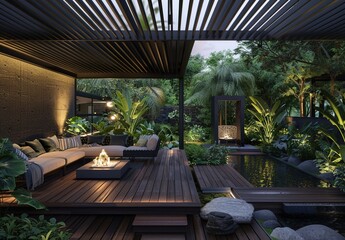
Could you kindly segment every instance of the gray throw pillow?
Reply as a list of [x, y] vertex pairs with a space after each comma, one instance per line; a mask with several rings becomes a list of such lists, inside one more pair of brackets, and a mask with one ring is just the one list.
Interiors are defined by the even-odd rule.
[[33, 150], [34, 148], [34, 151], [38, 153], [39, 155], [44, 153], [46, 152], [44, 148], [38, 139], [36, 139], [32, 141], [25, 141], [26, 145], [30, 146]]
[[39, 140], [42, 145], [47, 153], [48, 152], [58, 151], [58, 149], [54, 141], [50, 138], [40, 138]]

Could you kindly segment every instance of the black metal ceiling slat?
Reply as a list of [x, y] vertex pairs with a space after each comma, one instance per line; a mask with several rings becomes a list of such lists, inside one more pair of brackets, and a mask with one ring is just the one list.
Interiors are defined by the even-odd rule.
[[[327, 23], [328, 24], [322, 27], [324, 28], [320, 28], [319, 31], [323, 36], [327, 36], [328, 37], [323, 39], [340, 39], [333, 34], [337, 33], [342, 32], [344, 37], [345, 34], [344, 29], [345, 28], [338, 26], [340, 25], [344, 25], [345, 21], [345, 17], [343, 14], [341, 17], [337, 19], [333, 19], [332, 21]], [[336, 21], [337, 25], [334, 24], [334, 21]], [[333, 36], [335, 37], [331, 37], [331, 35]], [[341, 28], [341, 31], [340, 30]]]
[[47, 32], [49, 30], [46, 26], [32, 16], [22, 10], [17, 6], [12, 4], [16, 3], [18, 2], [10, 1], [12, 2], [2, 1], [0, 4], [4, 6], [0, 8], [3, 9], [2, 14], [3, 16], [7, 16], [10, 19], [12, 19], [11, 22], [16, 21], [10, 25], [8, 29], [10, 29], [12, 34], [11, 33], [12, 37], [14, 36], [18, 36], [18, 38], [22, 38], [25, 36], [21, 36], [22, 32], [17, 29], [16, 26], [20, 26], [21, 29], [27, 31], [29, 34], [30, 32], [29, 37], [26, 33], [26, 38], [31, 38], [38, 39], [42, 36], [39, 34], [44, 28]]
[[[240, 31], [242, 30], [237, 28], [239, 28], [240, 21], [244, 18], [244, 17], [249, 9], [251, 8], [254, 3], [254, 1], [250, 2], [247, 2], [247, 3], [241, 11], [237, 16], [235, 21], [232, 24], [232, 31], [229, 31], [229, 35], [225, 38], [230, 38], [235, 39], [234, 36], [235, 36], [235, 32]], [[235, 29], [236, 27], [236, 31]]]
[[[106, 25], [104, 26], [108, 29], [103, 29], [102, 32], [106, 33], [106, 35], [110, 36], [107, 38], [116, 39], [120, 39], [120, 38], [117, 34], [117, 32], [112, 31], [112, 27], [109, 21], [103, 14], [100, 10], [101, 8], [103, 11], [104, 7], [102, 4], [98, 5], [93, 1], [88, 1], [89, 4], [95, 13], [98, 17], [98, 18], [96, 16], [95, 19], [97, 18], [97, 19], [100, 18], [99, 22], [102, 22], [102, 26]], [[94, 14], [93, 12], [92, 14]]]
[[[208, 33], [209, 36], [211, 34], [218, 19], [218, 17], [221, 13], [222, 12], [224, 7], [225, 1], [218, 1], [216, 6], [215, 7], [213, 11], [209, 22], [206, 28], [206, 30]], [[235, 0], [237, 1], [239, 0]]]
[[[95, 10], [95, 6], [90, 5], [90, 9], [89, 7], [84, 0], [75, 0], [75, 2], [77, 2], [82, 9], [82, 10], [79, 11], [79, 13], [89, 24], [89, 25], [93, 26], [95, 32], [99, 34], [100, 36], [99, 40], [100, 39], [111, 39], [111, 37], [104, 27], [108, 27], [103, 25], [106, 24], [102, 22], [102, 19], [98, 19], [95, 14], [90, 10], [91, 7], [94, 12]], [[92, 3], [94, 2], [90, 1], [91, 4], [94, 4]]]
[[[112, 15], [104, 4], [104, 2], [100, 0], [96, 0], [99, 6], [107, 17], [107, 21], [110, 21], [109, 30], [112, 34], [116, 36], [116, 39], [123, 40], [125, 37], [118, 24], [115, 20]], [[114, 25], [115, 29], [112, 28], [111, 24]]]
[[[316, 5], [317, 6], [313, 5], [314, 6], [306, 5], [305, 8], [306, 8], [304, 12], [299, 15], [295, 16], [296, 21], [292, 24], [294, 26], [289, 28], [286, 27], [282, 28], [284, 26], [280, 26], [279, 34], [275, 34], [278, 38], [283, 36], [284, 35], [288, 32], [292, 31], [294, 32], [298, 32], [300, 28], [307, 24], [309, 21], [309, 19], [313, 19], [314, 18], [314, 22], [317, 21], [314, 17], [319, 18], [320, 16], [320, 12], [324, 12], [322, 11], [330, 6], [328, 1], [323, 1]], [[275, 32], [278, 32], [277, 28]], [[307, 28], [306, 31], [308, 31]]]
[[164, 15], [163, 11], [162, 0], [156, 0], [158, 1], [159, 9], [160, 16], [161, 20], [163, 35], [163, 39], [165, 40], [167, 38], [166, 33], [165, 22]]
[[277, 32], [282, 30], [283, 29], [287, 29], [289, 25], [290, 26], [294, 27], [297, 22], [298, 17], [303, 14], [303, 18], [307, 17], [306, 12], [312, 5], [315, 5], [311, 2], [299, 2], [295, 5], [288, 11], [279, 19], [270, 26], [267, 30], [270, 34], [270, 35], [275, 36]]
[[[251, 10], [247, 15], [246, 17], [238, 27], [237, 25], [237, 29], [238, 30], [234, 31], [234, 39], [241, 39], [241, 35], [243, 35], [242, 33], [251, 28], [252, 26], [253, 20], [250, 22], [249, 22], [254, 14], [260, 9], [265, 2], [265, 0], [259, 0], [257, 3]], [[244, 30], [242, 30], [245, 26], [248, 22], [248, 25], [245, 27], [248, 28], [243, 31]]]
[[[92, 20], [94, 19], [89, 19], [89, 16], [85, 15], [88, 13], [86, 13], [78, 7], [77, 3], [80, 5], [78, 2], [79, 0], [74, 1], [72, 0], [63, 0], [67, 2], [73, 9], [73, 14], [74, 18], [79, 20], [79, 17], [80, 16], [83, 20], [82, 19], [81, 25], [82, 23], [82, 31], [88, 32], [90, 36], [91, 35], [94, 35], [93, 39], [100, 39], [104, 38], [104, 35], [99, 31], [98, 27], [94, 21]], [[66, 9], [69, 8], [66, 4]], [[76, 14], [77, 12], [77, 14], [80, 15], [78, 16]], [[74, 12], [74, 11], [76, 12], [75, 14]]]
[[151, 44], [153, 42], [143, 42], [143, 44], [142, 45], [145, 50], [146, 53], [151, 62], [150, 67], [153, 72], [160, 72], [160, 67], [157, 60], [156, 56], [153, 51], [153, 47], [152, 49]]
[[[259, 35], [263, 30], [264, 32], [265, 27], [267, 27], [267, 24], [271, 17], [278, 12], [279, 9], [283, 7], [286, 2], [284, 1], [277, 1], [279, 2], [270, 9], [265, 11], [261, 10], [262, 11], [258, 14], [261, 16], [263, 16], [259, 22], [257, 22], [255, 29], [257, 31], [253, 31], [251, 35], [250, 33], [246, 39], [255, 40], [258, 34]], [[291, 0], [296, 2], [298, 0]]]
[[207, 20], [209, 17], [211, 13], [212, 8], [214, 3], [214, 0], [210, 0], [207, 6], [207, 8], [205, 12], [204, 19], [202, 22], [201, 26], [200, 27], [200, 33], [198, 37], [203, 39], [206, 38], [207, 32], [205, 29], [205, 27]]
[[[138, 3], [140, 10], [141, 15], [144, 21], [144, 24], [145, 24], [147, 29], [146, 32], [148, 32], [149, 36], [149, 39], [153, 40], [157, 40], [155, 39], [153, 39], [152, 36], [151, 28], [150, 24], [148, 20], [148, 17], [145, 10], [142, 2], [140, 1], [138, 1]], [[139, 24], [143, 24], [143, 23], [140, 22], [140, 17], [139, 19]]]
[[241, 4], [241, 1], [238, 0], [234, 1], [227, 1], [223, 4], [225, 4], [221, 9], [221, 11], [217, 17], [213, 16], [216, 19], [215, 26], [213, 29], [217, 31], [221, 31], [225, 30], [227, 25], [229, 25], [225, 23], [230, 23]]
[[158, 41], [157, 44], [163, 57], [163, 62], [164, 68], [167, 70], [165, 71], [169, 73], [171, 72], [171, 68], [169, 66], [167, 53], [166, 48], [167, 50], [166, 46], [166, 42], [160, 41]]
[[79, 39], [90, 39], [97, 38], [97, 35], [93, 32], [88, 29], [86, 31], [85, 26], [85, 24], [80, 18], [76, 16], [72, 9], [66, 6], [67, 5], [62, 2], [58, 1], [51, 1], [50, 3], [57, 9], [59, 9], [60, 16], [65, 16], [64, 21], [68, 26], [80, 35], [83, 37]]
[[152, 54], [153, 52], [153, 56], [156, 62], [156, 64], [158, 71], [156, 72], [161, 72], [165, 73], [167, 72], [164, 66], [163, 60], [162, 53], [159, 49], [156, 42], [151, 41], [150, 40], [149, 45], [151, 49]]
[[192, 32], [192, 37], [194, 40], [195, 36], [195, 31], [196, 33], [197, 26], [199, 22], [201, 10], [204, 2], [204, 0], [199, 0], [198, 7], [196, 13], [196, 17], [194, 21]]
[[189, 31], [189, 27], [191, 15], [193, 7], [193, 0], [190, 0], [189, 3], [187, 18], [186, 25], [185, 24], [185, 29], [186, 35], [185, 33], [185, 38], [186, 40], [188, 36], [187, 35]]
[[127, 6], [129, 6], [131, 13], [131, 17], [134, 18], [135, 23], [137, 28], [139, 29], [140, 35], [143, 39], [144, 41], [146, 38], [143, 27], [140, 21], [137, 13], [132, 1], [127, 1]]
[[[125, 39], [129, 40], [130, 39], [135, 36], [134, 35], [134, 33], [132, 36], [126, 24], [122, 19], [123, 18], [118, 11], [114, 5], [112, 1], [108, 0], [106, 0], [107, 5], [111, 10], [110, 16], [116, 24], [115, 26], [119, 28], [118, 29], [117, 31], [121, 32], [121, 34], [124, 38]], [[115, 16], [115, 18], [111, 15], [114, 14]], [[126, 39], [126, 35], [128, 36]], [[120, 23], [121, 25], [121, 26], [119, 25]]]
[[[286, 4], [286, 5], [279, 9], [277, 13], [272, 13], [274, 12], [270, 11], [271, 14], [276, 14], [272, 16], [262, 27], [263, 31], [262, 31], [257, 35], [255, 35], [259, 38], [261, 38], [265, 39], [267, 35], [270, 36], [269, 33], [270, 33], [268, 30], [275, 22], [282, 18], [284, 18], [285, 15], [292, 10], [294, 5], [297, 4], [301, 4], [302, 2], [298, 0], [291, 0], [291, 1]], [[304, 1], [303, 2], [304, 4]]]
[[312, 20], [308, 23], [302, 28], [297, 30], [302, 32], [304, 31], [308, 31], [312, 32], [329, 26], [329, 23], [340, 18], [344, 16], [345, 6], [345, 2], [341, 2], [341, 4], [332, 9], [333, 11], [330, 10], [327, 12], [322, 16], [316, 15], [318, 16], [314, 16], [314, 21], [312, 21]]
[[159, 39], [158, 29], [156, 16], [155, 15], [155, 9], [153, 8], [152, 1], [148, 1], [149, 11], [150, 9], [150, 14], [152, 17], [152, 22], [154, 30], [155, 39]]
[[136, 42], [136, 44], [130, 43], [122, 44], [122, 48], [119, 49], [123, 56], [126, 56], [131, 64], [131, 66], [136, 66], [137, 69], [141, 69], [140, 71], [142, 72], [147, 69], [147, 65], [148, 66], [145, 61], [139, 61], [139, 58], [142, 58], [142, 53], [141, 55], [137, 48], [137, 47], [142, 45], [144, 43], [142, 42]]
[[[223, 31], [220, 38], [224, 40], [228, 34], [228, 33], [233, 31], [233, 27], [231, 25], [231, 27], [229, 26], [231, 22], [237, 13], [240, 9], [241, 5], [242, 7], [241, 1], [236, 1], [234, 5], [233, 4], [230, 10], [231, 11], [226, 14], [226, 20], [225, 18], [221, 26], [219, 26], [219, 28], [222, 32]], [[227, 30], [226, 32], [226, 28], [229, 28], [228, 32]]]
[[194, 43], [194, 41], [184, 41], [183, 51], [181, 59], [181, 63], [180, 64], [181, 68], [179, 69], [177, 69], [179, 74], [179, 78], [183, 78], [185, 72], [189, 59], [189, 57], [192, 51]]
[[120, 51], [123, 47], [123, 43], [121, 42], [116, 42], [110, 43], [112, 42], [106, 42], [105, 44], [106, 48], [110, 51], [112, 56], [116, 59], [119, 64], [122, 64], [118, 67], [126, 70], [121, 70], [130, 72], [131, 70], [135, 68], [131, 65], [133, 65], [129, 59], [129, 57], [121, 51], [120, 53]]
[[252, 20], [251, 23], [252, 23], [251, 26], [252, 30], [250, 32], [248, 31], [244, 31], [244, 33], [238, 38], [243, 39], [248, 39], [248, 34], [249, 36], [252, 31], [255, 31], [260, 27], [264, 20], [269, 18], [268, 14], [267, 13], [265, 18], [263, 18], [259, 23], [259, 19], [264, 15], [265, 15], [271, 6], [270, 4], [266, 4], [256, 15]]
[[127, 23], [130, 28], [129, 31], [134, 33], [135, 41], [135, 39], [140, 39], [140, 35], [138, 27], [132, 15], [128, 5], [127, 4], [125, 0], [116, 0], [118, 5], [121, 10], [123, 14], [123, 16], [126, 20]]
[[179, 2], [178, 17], [178, 30], [177, 28], [178, 34], [178, 39], [182, 38], [181, 37], [181, 31], [182, 19], [183, 13], [182, 15], [183, 9], [183, 1], [181, 0]]

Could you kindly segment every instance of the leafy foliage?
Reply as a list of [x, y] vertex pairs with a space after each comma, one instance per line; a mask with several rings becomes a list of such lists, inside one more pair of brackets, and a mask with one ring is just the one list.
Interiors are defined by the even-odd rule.
[[194, 144], [186, 144], [185, 147], [185, 151], [188, 159], [191, 165], [199, 165], [203, 164], [214, 165], [226, 164], [227, 162], [228, 150], [225, 146], [217, 145], [212, 145], [208, 148], [203, 147], [202, 145]]
[[51, 218], [48, 220], [45, 219], [43, 215], [39, 216], [38, 219], [28, 217], [26, 214], [24, 214], [18, 217], [11, 214], [12, 215], [7, 215], [0, 218], [0, 239], [22, 239], [24, 240], [29, 239], [46, 240], [50, 239], [55, 240], [65, 240], [70, 239], [71, 235], [66, 229], [65, 223], [61, 222], [57, 222], [55, 218]]
[[16, 189], [16, 179], [19, 175], [24, 174], [26, 170], [26, 166], [24, 160], [19, 158], [13, 151], [12, 143], [6, 138], [2, 138], [0, 141], [0, 191], [9, 191], [12, 196], [16, 198], [18, 204], [25, 204], [33, 207], [37, 209], [43, 209], [46, 207], [34, 199], [32, 199], [31, 194], [25, 190], [21, 189]]
[[87, 132], [89, 128], [90, 124], [87, 120], [83, 118], [78, 116], [75, 116], [70, 118], [66, 121], [66, 125], [65, 132], [66, 132], [73, 135], [78, 135], [82, 134], [87, 133]]
[[138, 126], [143, 120], [143, 115], [147, 112], [148, 108], [145, 102], [145, 98], [139, 101], [135, 101], [133, 102], [131, 98], [127, 95], [123, 95], [120, 91], [116, 91], [116, 98], [114, 101], [114, 105], [116, 109], [116, 111], [120, 116], [119, 122], [120, 122], [122, 126], [125, 130], [128, 135], [134, 136]]
[[266, 102], [262, 99], [258, 97], [254, 97], [250, 97], [250, 103], [253, 108], [248, 110], [254, 118], [255, 123], [254, 128], [259, 137], [259, 141], [261, 141], [264, 145], [268, 145], [272, 144], [273, 140], [275, 140], [280, 129], [284, 118], [285, 118], [286, 114], [284, 107], [285, 106], [280, 104], [280, 101], [275, 102], [271, 109]]
[[187, 141], [196, 142], [200, 141], [201, 142], [205, 142], [206, 140], [206, 129], [199, 125], [193, 125], [190, 129], [185, 132], [186, 134], [185, 133], [186, 138], [184, 139]]

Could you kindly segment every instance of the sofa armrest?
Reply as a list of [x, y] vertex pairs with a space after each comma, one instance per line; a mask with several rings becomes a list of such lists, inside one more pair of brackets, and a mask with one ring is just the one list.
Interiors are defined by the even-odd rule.
[[158, 140], [156, 147], [154, 150], [135, 150], [125, 149], [123, 152], [123, 157], [134, 157], [132, 158], [139, 157], [152, 157], [152, 158], [156, 157], [160, 148], [160, 140]]

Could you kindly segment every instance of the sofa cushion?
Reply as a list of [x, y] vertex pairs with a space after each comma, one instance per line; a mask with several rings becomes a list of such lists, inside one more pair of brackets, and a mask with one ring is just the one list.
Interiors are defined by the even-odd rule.
[[58, 151], [58, 149], [54, 141], [50, 138], [40, 138], [39, 140], [42, 145], [44, 148], [46, 152]]
[[[28, 161], [29, 159], [27, 155], [20, 150], [20, 146], [19, 148], [15, 147], [13, 148], [16, 155], [21, 159], [25, 161]], [[19, 146], [18, 144], [17, 146]]]
[[19, 149], [29, 158], [29, 159], [34, 158], [40, 155], [33, 149], [29, 146], [24, 146]]
[[84, 157], [85, 156], [85, 152], [80, 150], [79, 148], [72, 148], [64, 151], [60, 151], [50, 152], [38, 156], [38, 158], [60, 158], [65, 159], [65, 163], [68, 164], [69, 164]]
[[29, 160], [29, 162], [33, 162], [40, 166], [42, 168], [43, 172], [43, 174], [45, 174], [57, 169], [65, 166], [65, 159], [61, 158], [47, 157], [37, 157]]
[[140, 136], [138, 140], [134, 145], [135, 146], [142, 147], [146, 147], [147, 142], [149, 137], [145, 135], [141, 135], [143, 136]]
[[135, 151], [140, 150], [138, 151], [143, 150], [148, 150], [147, 147], [135, 146], [131, 146], [125, 149], [128, 150], [137, 150]]
[[79, 148], [77, 149], [85, 152], [85, 157], [95, 157], [99, 156], [99, 155], [102, 150], [104, 148], [109, 157], [119, 157], [123, 156], [123, 151], [124, 149], [125, 151], [126, 147], [118, 145], [104, 145], [106, 146], [84, 147]]
[[59, 147], [59, 143], [58, 139], [56, 135], [54, 135], [50, 137], [47, 137], [52, 140], [55, 144], [57, 148], [57, 149], [61, 149]]
[[159, 139], [159, 137], [157, 135], [153, 134], [148, 140], [146, 146], [148, 150], [155, 150], [157, 146]]
[[105, 136], [99, 135], [88, 135], [87, 138], [87, 144], [97, 143], [98, 144], [103, 145], [104, 140]]
[[59, 142], [59, 146], [61, 150], [65, 150], [71, 148], [80, 147], [82, 146], [82, 142], [81, 141], [80, 136], [75, 136], [71, 137], [58, 139]]
[[44, 148], [38, 139], [36, 139], [32, 141], [25, 141], [26, 145], [30, 146], [30, 147], [36, 151], [39, 155], [46, 152]]
[[110, 135], [110, 140], [109, 145], [114, 145], [127, 146], [127, 143], [128, 135]]

